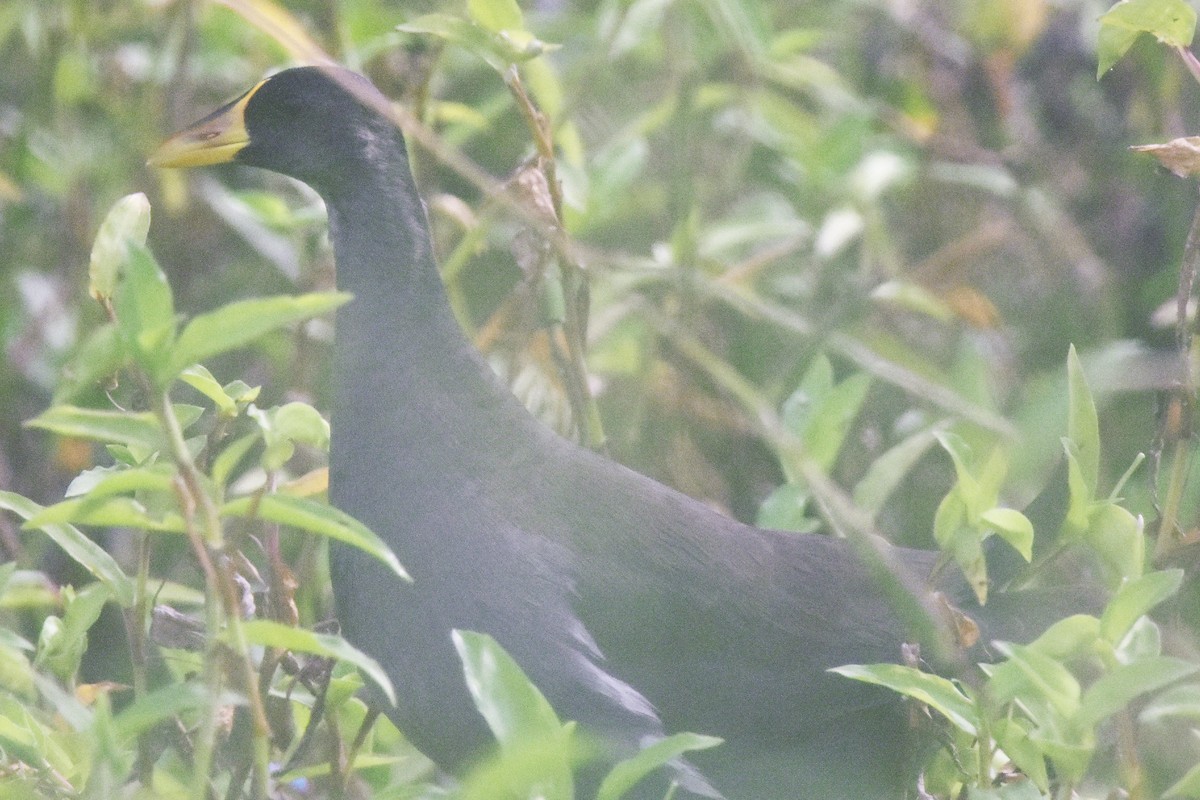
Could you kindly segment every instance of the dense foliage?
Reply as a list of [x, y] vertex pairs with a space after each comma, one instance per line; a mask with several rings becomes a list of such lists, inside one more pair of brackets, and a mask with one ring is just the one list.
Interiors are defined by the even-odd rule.
[[[974, 681], [953, 682], [902, 668], [847, 667], [846, 674], [896, 687], [947, 723], [924, 779], [934, 796], [1012, 797], [1200, 794], [1196, 533], [1200, 494], [1192, 473], [1191, 289], [1195, 187], [1127, 148], [1194, 131], [1192, 64], [1169, 45], [1188, 43], [1195, 20], [1181, 1], [1133, 0], [1099, 28], [1106, 4], [1082, 0], [822, 1], [656, 0], [469, 4], [118, 0], [98, 3], [7, 0], [0, 16], [0, 328], [7, 367], [0, 374], [0, 721], [0, 796], [434, 796], [430, 766], [385, 722], [356, 739], [368, 711], [352, 694], [379, 669], [320, 624], [331, 616], [322, 546], [332, 536], [368, 549], [404, 573], [371, 533], [321, 503], [327, 404], [332, 268], [321, 204], [304, 186], [253, 171], [155, 172], [143, 164], [161, 138], [285, 64], [327, 54], [367, 74], [400, 104], [448, 286], [460, 320], [518, 394], [547, 423], [735, 516], [768, 526], [942, 548], [982, 594], [990, 590], [983, 541], [992, 536], [1051, 574], [1065, 562], [1103, 598], [1103, 612], [1064, 619], [1031, 645], [995, 644], [999, 664]], [[580, 756], [559, 720], [487, 639], [464, 633], [458, 644], [482, 711], [511, 736], [503, 759], [456, 789], [463, 797], [565, 793], [567, 762]], [[688, 736], [613, 774], [609, 798], [677, 750], [712, 743]]]

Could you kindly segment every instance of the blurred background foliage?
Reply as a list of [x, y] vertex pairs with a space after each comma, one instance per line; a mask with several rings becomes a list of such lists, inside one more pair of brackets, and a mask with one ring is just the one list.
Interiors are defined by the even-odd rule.
[[[542, 0], [522, 4], [529, 31], [558, 47], [525, 64], [521, 75], [554, 132], [566, 234], [588, 278], [588, 367], [612, 456], [743, 519], [802, 529], [813, 512], [781, 487], [786, 477], [760, 408], [802, 421], [809, 395], [793, 393], [805, 378], [854, 382], [852, 413], [820, 419], [840, 432], [820, 465], [849, 490], [895, 445], [913, 443], [889, 474], [877, 525], [895, 542], [929, 548], [934, 511], [954, 479], [954, 466], [929, 433], [951, 423], [976, 444], [1004, 443], [1011, 453], [1004, 503], [1022, 509], [1036, 498], [1062, 494], [1067, 349], [1077, 346], [1099, 405], [1103, 455], [1100, 485], [1108, 488], [1157, 437], [1159, 396], [1176, 381], [1173, 301], [1196, 188], [1126, 148], [1196, 132], [1195, 85], [1169, 51], [1145, 39], [1100, 82], [1095, 77], [1096, 20], [1108, 3], [1089, 0]], [[87, 444], [21, 427], [48, 405], [63, 364], [102, 312], [86, 296], [88, 252], [103, 214], [119, 196], [144, 190], [155, 209], [149, 243], [171, 279], [179, 312], [191, 315], [237, 298], [332, 287], [333, 269], [320, 202], [307, 189], [280, 177], [238, 168], [189, 174], [150, 170], [143, 162], [159, 140], [303, 53], [304, 38], [372, 79], [433, 135], [410, 146], [456, 309], [497, 368], [546, 422], [569, 432], [569, 414], [528, 273], [526, 222], [442, 156], [458, 152], [501, 182], [534, 153], [528, 126], [502, 77], [470, 48], [395, 27], [447, 6], [420, 2], [299, 0], [282, 4], [140, 0], [5, 0], [0, 12], [0, 182], [0, 485], [45, 504], [57, 501], [72, 476], [106, 456]], [[220, 380], [262, 385], [264, 405], [301, 397], [326, 410], [329, 323], [268, 337], [252, 350], [208, 364]], [[67, 570], [65, 559], [0, 516], [3, 559]], [[1150, 465], [1125, 486], [1127, 505], [1154, 527], [1157, 474]], [[1195, 529], [1197, 504], [1190, 483], [1179, 520], [1185, 532]], [[307, 610], [316, 619], [328, 610], [318, 587]]]

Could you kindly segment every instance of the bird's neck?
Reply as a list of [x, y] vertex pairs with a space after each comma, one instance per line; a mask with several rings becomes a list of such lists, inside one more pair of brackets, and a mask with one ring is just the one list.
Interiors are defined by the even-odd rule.
[[403, 173], [379, 177], [380, 185], [349, 193], [351, 198], [373, 197], [370, 206], [337, 196], [327, 197], [339, 288], [355, 296], [337, 315], [333, 375], [334, 397], [331, 463], [334, 493], [352, 507], [359, 504], [348, 497], [349, 487], [339, 485], [339, 475], [360, 474], [364, 461], [375, 469], [397, 470], [396, 481], [418, 483], [430, 479], [471, 481], [512, 461], [512, 449], [527, 446], [532, 418], [497, 378], [463, 334], [452, 313], [434, 261], [424, 209], [403, 164]]

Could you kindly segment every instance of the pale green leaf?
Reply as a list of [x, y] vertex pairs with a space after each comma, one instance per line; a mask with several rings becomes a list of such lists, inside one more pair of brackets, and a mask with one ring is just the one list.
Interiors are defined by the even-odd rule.
[[357, 668], [380, 688], [390, 703], [395, 704], [395, 693], [387, 674], [377, 662], [339, 636], [318, 633], [268, 620], [259, 619], [243, 623], [243, 632], [248, 641], [254, 644], [338, 659], [351, 664]]
[[248, 299], [231, 303], [216, 310], [193, 318], [181, 332], [166, 370], [166, 377], [173, 378], [191, 365], [218, 354], [242, 347], [273, 330], [328, 313], [352, 299], [348, 293], [313, 293], [304, 295]]
[[646, 776], [677, 758], [688, 752], [710, 748], [720, 744], [723, 740], [715, 737], [689, 733], [681, 733], [662, 739], [640, 750], [637, 755], [616, 764], [605, 777], [596, 795], [596, 800], [619, 800]]
[[144, 247], [151, 220], [150, 205], [144, 193], [126, 195], [111, 206], [94, 239], [89, 262], [89, 292], [94, 299], [111, 298], [115, 290], [119, 271], [129, 257], [129, 245]]
[[[69, 525], [46, 525], [40, 529], [47, 535], [69, 556], [110, 589], [113, 596], [122, 607], [129, 607], [133, 604], [134, 584], [123, 572], [111, 556], [77, 529]], [[24, 519], [28, 519], [42, 510], [41, 506], [15, 493], [0, 491], [0, 508], [8, 509]]]
[[1127, 634], [1137, 619], [1176, 593], [1181, 586], [1184, 573], [1180, 568], [1153, 572], [1124, 582], [1118, 589], [1101, 615], [1101, 635], [1114, 646]]
[[152, 450], [161, 450], [164, 444], [162, 429], [154, 415], [148, 412], [129, 412], [84, 408], [67, 405], [55, 405], [25, 424], [31, 427], [47, 430], [60, 435], [76, 437], [108, 443], [120, 444], [128, 447], [139, 446]]
[[336, 508], [310, 499], [279, 494], [271, 494], [260, 497], [243, 497], [228, 502], [220, 509], [223, 514], [235, 516], [259, 518], [298, 528], [349, 544], [371, 555], [386, 565], [400, 578], [411, 580], [389, 547], [375, 534], [355, 519]]
[[940, 713], [960, 730], [973, 735], [978, 730], [979, 718], [975, 704], [950, 680], [917, 669], [896, 664], [875, 664], [871, 665], [846, 665], [829, 670], [848, 678], [880, 686], [884, 686], [927, 705]]

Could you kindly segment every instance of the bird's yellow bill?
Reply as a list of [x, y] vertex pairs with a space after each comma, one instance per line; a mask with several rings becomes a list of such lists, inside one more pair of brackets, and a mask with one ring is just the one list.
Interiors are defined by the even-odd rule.
[[147, 163], [151, 166], [183, 168], [229, 163], [249, 141], [249, 135], [245, 126], [244, 111], [246, 104], [262, 84], [261, 82], [245, 94], [215, 111], [196, 123], [170, 137], [150, 156]]

